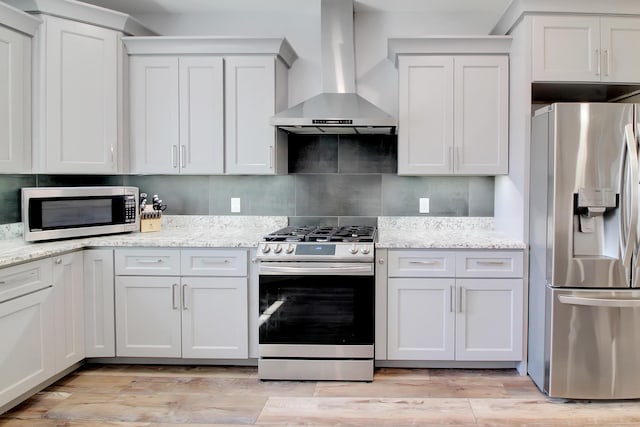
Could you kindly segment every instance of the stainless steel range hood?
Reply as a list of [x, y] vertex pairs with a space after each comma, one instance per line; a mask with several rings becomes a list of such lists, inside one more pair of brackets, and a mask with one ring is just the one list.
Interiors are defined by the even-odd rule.
[[271, 124], [290, 133], [309, 134], [395, 134], [396, 126], [396, 119], [355, 93], [355, 57], [353, 23], [353, 0], [321, 0], [322, 88], [322, 93], [277, 114], [271, 120]]

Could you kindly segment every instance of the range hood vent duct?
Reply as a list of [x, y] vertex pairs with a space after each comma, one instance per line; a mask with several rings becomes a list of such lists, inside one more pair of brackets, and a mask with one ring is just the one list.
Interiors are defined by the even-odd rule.
[[353, 0], [321, 0], [321, 13], [322, 93], [277, 114], [271, 120], [271, 124], [288, 132], [302, 134], [396, 134], [396, 119], [355, 93], [355, 57], [353, 19]]

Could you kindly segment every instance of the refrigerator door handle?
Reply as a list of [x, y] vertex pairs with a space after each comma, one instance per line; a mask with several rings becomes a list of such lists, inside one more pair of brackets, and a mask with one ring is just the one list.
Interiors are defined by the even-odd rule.
[[561, 303], [569, 305], [574, 305], [594, 307], [627, 308], [640, 308], [640, 299], [626, 299], [604, 298], [592, 298], [563, 295], [559, 295], [558, 298]]
[[[635, 136], [632, 124], [625, 125], [625, 146], [630, 168], [630, 182], [626, 183], [630, 186], [630, 192], [631, 200], [626, 204], [629, 211], [628, 217], [629, 223], [626, 239], [623, 239], [623, 217], [627, 212], [622, 212], [620, 223], [620, 248], [622, 255], [622, 262], [625, 267], [629, 268], [637, 234], [638, 218], [638, 182], [639, 178], [638, 173], [638, 155]], [[620, 178], [620, 193], [624, 196], [624, 175], [621, 171]], [[625, 156], [621, 156], [621, 161], [624, 162]], [[623, 166], [619, 170], [624, 171]]]

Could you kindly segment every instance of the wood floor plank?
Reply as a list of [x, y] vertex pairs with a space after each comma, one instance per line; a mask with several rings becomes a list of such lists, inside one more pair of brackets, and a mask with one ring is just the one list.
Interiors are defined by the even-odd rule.
[[640, 426], [640, 400], [610, 402], [566, 403], [547, 399], [528, 377], [518, 375], [515, 370], [411, 369], [378, 369], [372, 382], [259, 381], [256, 367], [117, 365], [89, 365], [64, 378], [0, 417], [0, 427], [87, 427], [91, 426], [122, 427], [227, 427], [240, 425], [329, 427], [334, 426], [475, 426], [520, 427], [593, 426]]
[[392, 426], [396, 427], [424, 425], [433, 426], [476, 426], [475, 419], [467, 399], [424, 399], [410, 398], [406, 399], [384, 398], [285, 398], [273, 397], [268, 400], [257, 421], [256, 425], [285, 425], [292, 426], [296, 425], [313, 426]]

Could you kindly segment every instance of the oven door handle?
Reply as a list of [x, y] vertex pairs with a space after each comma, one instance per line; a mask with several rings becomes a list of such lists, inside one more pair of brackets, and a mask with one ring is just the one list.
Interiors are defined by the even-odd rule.
[[372, 264], [360, 264], [317, 266], [297, 266], [269, 265], [261, 264], [259, 268], [259, 274], [266, 275], [373, 275], [373, 268]]

